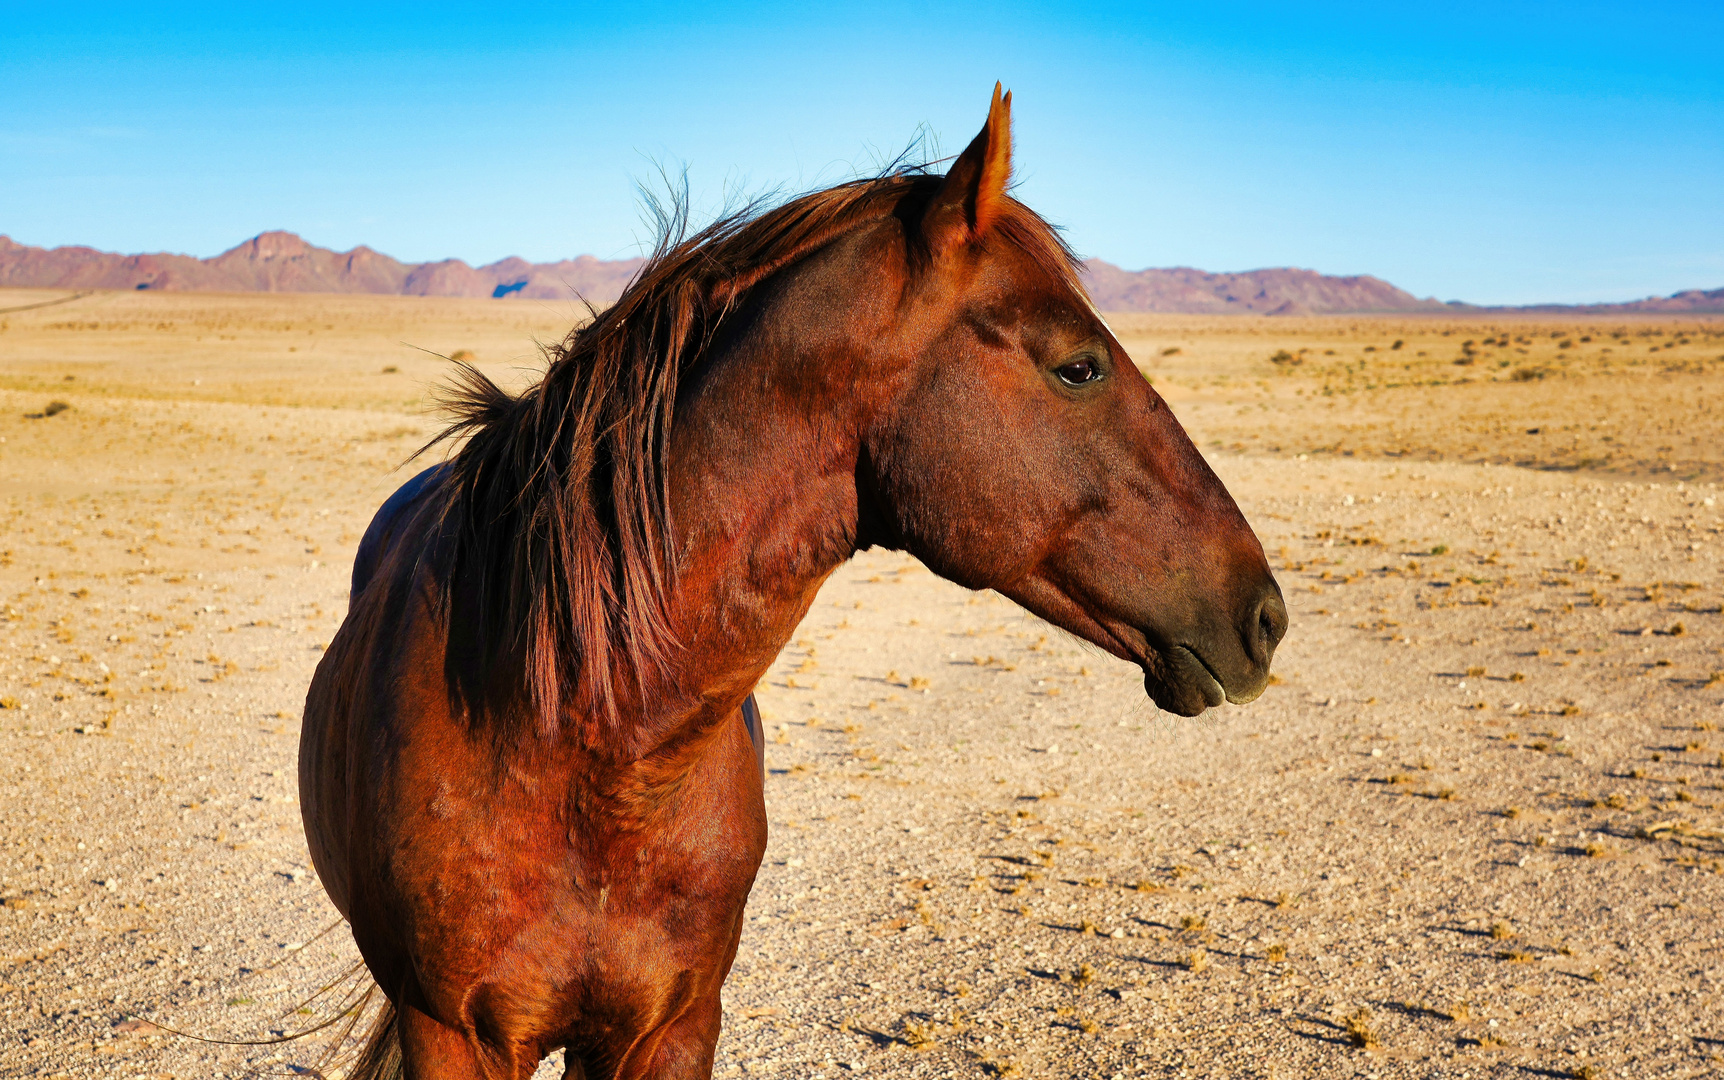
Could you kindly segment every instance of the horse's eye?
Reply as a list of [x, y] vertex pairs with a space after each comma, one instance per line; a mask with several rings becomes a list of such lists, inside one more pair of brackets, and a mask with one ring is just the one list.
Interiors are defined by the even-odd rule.
[[1066, 364], [1055, 370], [1060, 380], [1068, 385], [1075, 386], [1090, 382], [1100, 377], [1100, 373], [1097, 364], [1092, 360], [1087, 359]]

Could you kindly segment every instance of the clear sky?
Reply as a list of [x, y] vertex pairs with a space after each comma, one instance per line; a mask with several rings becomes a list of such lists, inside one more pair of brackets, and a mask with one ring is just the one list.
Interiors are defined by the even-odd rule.
[[1015, 91], [1020, 197], [1065, 229], [1078, 250], [1129, 267], [1188, 265], [1220, 271], [1289, 265], [1380, 276], [1418, 294], [1490, 303], [1629, 299], [1724, 282], [1724, 3], [1383, 4], [948, 4], [883, 1], [841, 9], [812, 3], [386, 6], [300, 4], [259, 15], [250, 5], [0, 5], [0, 231], [23, 243], [212, 255], [268, 228], [287, 228], [337, 250], [363, 243], [404, 260], [636, 255], [644, 233], [633, 183], [687, 164], [698, 208], [716, 209], [727, 189], [795, 191], [871, 170], [925, 128], [952, 154], [979, 129], [996, 78]]

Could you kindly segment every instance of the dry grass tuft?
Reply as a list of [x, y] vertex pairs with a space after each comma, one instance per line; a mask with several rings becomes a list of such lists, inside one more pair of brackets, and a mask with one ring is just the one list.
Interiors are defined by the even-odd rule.
[[1361, 1007], [1343, 1019], [1342, 1025], [1349, 1041], [1355, 1046], [1367, 1050], [1378, 1049], [1381, 1044], [1380, 1038], [1371, 1024], [1372, 1015], [1368, 1009]]
[[934, 1022], [907, 1021], [904, 1026], [904, 1043], [912, 1049], [919, 1051], [931, 1050], [938, 1045], [938, 1025]]
[[1268, 946], [1265, 953], [1265, 958], [1269, 961], [1275, 963], [1282, 963], [1286, 961], [1288, 956], [1287, 950], [1284, 945], [1277, 943]]
[[1496, 921], [1489, 929], [1489, 933], [1492, 938], [1498, 940], [1506, 940], [1514, 937], [1515, 933], [1508, 923], [1503, 921]]
[[1182, 958], [1181, 962], [1187, 971], [1194, 974], [1199, 974], [1208, 969], [1209, 963], [1209, 955], [1206, 949], [1200, 948], [1191, 951]]

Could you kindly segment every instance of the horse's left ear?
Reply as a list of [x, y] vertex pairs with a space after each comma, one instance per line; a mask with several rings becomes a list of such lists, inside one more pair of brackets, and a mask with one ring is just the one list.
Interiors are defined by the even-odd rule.
[[934, 251], [943, 251], [961, 243], [975, 241], [984, 236], [1003, 211], [1011, 168], [1011, 93], [1002, 93], [1000, 83], [996, 83], [986, 125], [956, 160], [923, 217], [923, 233]]

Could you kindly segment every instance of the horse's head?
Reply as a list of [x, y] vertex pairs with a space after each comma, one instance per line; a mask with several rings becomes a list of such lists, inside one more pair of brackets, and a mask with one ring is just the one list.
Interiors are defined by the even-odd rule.
[[1080, 290], [1065, 252], [1044, 223], [1004, 193], [1010, 166], [1009, 94], [1002, 101], [997, 88], [987, 124], [918, 214], [904, 214], [912, 273], [891, 347], [899, 391], [865, 437], [863, 539], [905, 548], [942, 575], [971, 588], [994, 588], [1046, 619], [1143, 668], [1147, 693], [1163, 708], [1188, 716], [1227, 701], [1249, 702], [1266, 687], [1273, 650], [1288, 626], [1285, 605], [1257, 539], [1230, 495]]

